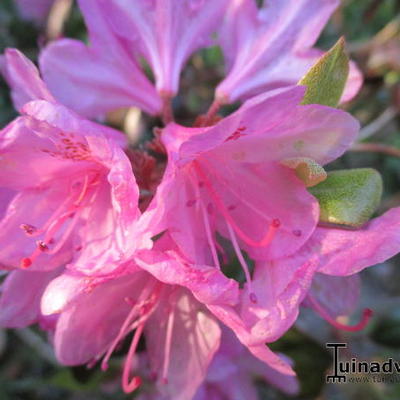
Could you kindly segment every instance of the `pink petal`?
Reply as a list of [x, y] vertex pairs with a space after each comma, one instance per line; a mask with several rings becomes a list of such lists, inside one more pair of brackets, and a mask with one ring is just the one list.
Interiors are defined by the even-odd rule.
[[357, 95], [361, 88], [363, 83], [363, 77], [362, 73], [358, 67], [357, 64], [351, 61], [350, 64], [349, 76], [346, 85], [344, 92], [341, 99], [341, 103], [350, 101]]
[[392, 257], [400, 251], [400, 208], [393, 208], [381, 216], [370, 221], [367, 225], [360, 229], [354, 231], [338, 229], [321, 228], [317, 228], [308, 247], [315, 250], [318, 249], [320, 256], [320, 263], [319, 272], [331, 275], [345, 276], [354, 274], [367, 267], [383, 262]]
[[[296, 178], [291, 170], [275, 163], [265, 163], [258, 165], [226, 159], [222, 163], [220, 158], [212, 157], [210, 153], [207, 158], [200, 159], [203, 166], [203, 159], [207, 161], [205, 172], [211, 177], [210, 181], [214, 189], [229, 211], [230, 217], [246, 236], [255, 241], [260, 241], [266, 236], [270, 226], [275, 224], [279, 225], [270, 243], [263, 246], [255, 246], [239, 239], [241, 246], [253, 258], [260, 259], [277, 258], [293, 253], [304, 243], [314, 230], [319, 217], [319, 208], [317, 202], [309, 194], [301, 181]], [[230, 236], [227, 230], [227, 218], [213, 202], [214, 208], [213, 214], [218, 232], [229, 240]], [[200, 192], [205, 200], [210, 196], [207, 189], [202, 188]], [[243, 147], [243, 152], [247, 152], [247, 148]], [[203, 202], [208, 205], [207, 199]]]
[[[250, 333], [249, 339], [249, 343], [272, 342], [281, 337], [293, 324], [297, 318], [300, 305], [310, 288], [315, 271], [316, 263], [306, 262], [300, 266], [290, 262], [283, 263], [279, 260], [266, 263], [261, 262], [256, 264], [256, 266], [251, 286], [247, 284], [243, 291], [240, 306], [240, 316]], [[252, 300], [251, 293], [254, 293], [257, 299], [256, 304]]]
[[[20, 268], [22, 259], [30, 256], [37, 247], [35, 239], [27, 235], [21, 227], [21, 225], [29, 225], [40, 228], [49, 218], [59, 206], [60, 202], [60, 198], [65, 198], [68, 194], [68, 188], [63, 187], [63, 182], [59, 182], [59, 185], [52, 188], [26, 190], [16, 195], [9, 205], [4, 217], [0, 222], [0, 241], [2, 246], [2, 250], [0, 254], [0, 263], [4, 266], [10, 268]], [[69, 239], [56, 254], [52, 255], [42, 252], [32, 263], [29, 267], [30, 270], [51, 270], [69, 261], [72, 255], [70, 247], [72, 242]], [[54, 237], [55, 243], [62, 234], [62, 230]]]
[[130, 298], [135, 299], [141, 292], [147, 283], [152, 279], [146, 273], [137, 273], [130, 277], [121, 277], [108, 282], [82, 294], [60, 316], [57, 324], [54, 341], [56, 354], [61, 363], [68, 365], [77, 365], [86, 363], [102, 355], [111, 344], [132, 307], [124, 298]]
[[[248, 98], [249, 93], [259, 92], [266, 86], [276, 87], [278, 83], [288, 80], [284, 69], [279, 77], [277, 67], [284, 60], [307, 52], [315, 42], [330, 16], [338, 4], [338, 0], [285, 0], [277, 2], [267, 3], [258, 13], [251, 1], [241, 0], [232, 3], [224, 24], [222, 28], [220, 41], [228, 60], [229, 72], [224, 81], [217, 87], [216, 97], [231, 102], [241, 98]], [[293, 64], [293, 74], [297, 73], [297, 77], [290, 84], [296, 83], [308, 69], [300, 64]], [[234, 41], [234, 46], [230, 43]]]
[[[203, 134], [194, 136], [181, 146], [181, 155], [187, 157], [193, 157], [203, 151], [215, 149], [215, 156], [223, 157], [224, 161], [228, 159], [236, 160], [240, 154], [240, 161], [254, 163], [275, 160], [280, 161], [286, 158], [305, 156], [311, 158], [323, 165], [332, 161], [344, 153], [355, 139], [359, 130], [359, 123], [347, 113], [333, 108], [317, 105], [311, 105], [303, 106], [299, 105], [305, 89], [301, 87], [289, 87], [264, 94], [247, 101], [237, 112], [224, 119], [214, 127], [209, 129]], [[237, 140], [227, 140], [240, 129], [240, 134]]]
[[[160, 392], [175, 400], [184, 400], [192, 398], [198, 387], [204, 379], [211, 361], [220, 344], [220, 330], [218, 324], [203, 306], [198, 303], [186, 290], [179, 290], [172, 293], [160, 303], [156, 311], [148, 321], [145, 330], [147, 349], [149, 355], [151, 369], [158, 374]], [[172, 334], [170, 344], [167, 337], [170, 328]], [[167, 381], [162, 381], [164, 371]]]
[[54, 101], [53, 97], [40, 77], [39, 72], [34, 64], [20, 52], [16, 49], [6, 49], [4, 59], [1, 64], [1, 71], [11, 89], [11, 95], [16, 109], [20, 111], [24, 105], [30, 101], [42, 99], [43, 100]]
[[60, 104], [56, 104], [45, 101], [38, 100], [25, 104], [21, 112], [33, 118], [30, 125], [31, 129], [35, 130], [36, 134], [55, 140], [61, 140], [60, 135], [60, 131], [85, 140], [90, 136], [96, 137], [103, 136], [112, 140], [121, 146], [126, 146], [126, 137], [121, 132], [103, 125], [95, 123], [80, 117], [79, 115]]
[[103, 6], [96, 0], [84, 0], [79, 3], [89, 32], [90, 46], [86, 46], [80, 41], [64, 39], [54, 42], [42, 51], [40, 58], [40, 65], [45, 81], [58, 100], [78, 112], [88, 117], [98, 117], [108, 111], [123, 107], [137, 106], [152, 114], [158, 113], [161, 107], [161, 101], [152, 85], [141, 70], [132, 51], [127, 49], [126, 43], [115, 36], [111, 29], [108, 5]]
[[57, 275], [59, 271], [41, 272], [19, 271], [14, 271], [10, 273], [1, 287], [0, 308], [0, 325], [4, 327], [15, 328], [25, 327], [38, 321], [41, 315], [40, 310], [40, 300], [44, 290], [50, 281]]
[[313, 278], [313, 282], [311, 288], [305, 301], [305, 304], [310, 306], [312, 309], [313, 305], [308, 303], [307, 298], [310, 297], [320, 305], [321, 305], [324, 310], [328, 312], [331, 317], [335, 318], [339, 316], [348, 315], [355, 311], [359, 301], [360, 293], [360, 279], [359, 275], [343, 276], [332, 276], [319, 273], [316, 273]]
[[131, 42], [131, 46], [145, 57], [151, 66], [156, 79], [156, 86], [159, 91], [171, 95], [176, 94], [179, 84], [179, 76], [183, 66], [192, 53], [202, 47], [206, 47], [210, 43], [211, 35], [220, 23], [228, 2], [224, 0], [192, 0], [183, 2], [179, 0], [157, 0], [153, 2], [135, 2], [134, 6], [131, 0], [100, 1], [106, 9], [113, 22], [115, 32]]
[[237, 312], [233, 308], [224, 306], [214, 305], [207, 305], [207, 307], [221, 322], [234, 331], [238, 338], [248, 349], [253, 355], [268, 365], [272, 368], [285, 375], [294, 376], [295, 374], [290, 365], [280, 357], [271, 351], [264, 343], [260, 343], [261, 339], [259, 338], [254, 338]]
[[138, 266], [152, 274], [163, 283], [183, 286], [189, 289], [198, 300], [206, 304], [224, 304], [235, 305], [238, 300], [238, 285], [234, 280], [226, 278], [221, 271], [214, 268], [203, 265], [191, 265], [174, 253], [162, 253], [155, 250], [144, 250], [136, 253], [135, 260]]
[[[64, 39], [52, 43], [43, 50], [40, 57], [40, 65], [45, 81], [58, 100], [72, 109], [87, 117], [96, 117], [101, 116], [110, 111], [125, 107], [136, 106], [151, 114], [155, 114], [159, 111], [161, 103], [154, 89], [134, 61], [130, 61], [129, 56], [120, 55], [121, 63], [116, 63], [110, 58], [111, 54], [105, 50], [101, 51], [86, 46], [81, 42], [74, 40]], [[79, 69], [76, 61], [79, 60]]]

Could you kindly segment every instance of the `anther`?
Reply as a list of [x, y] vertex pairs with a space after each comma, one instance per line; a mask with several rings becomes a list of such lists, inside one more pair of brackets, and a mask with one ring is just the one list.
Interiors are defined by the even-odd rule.
[[45, 242], [41, 241], [37, 241], [36, 243], [39, 250], [43, 252], [49, 251], [49, 247], [48, 246]]
[[22, 258], [21, 261], [21, 268], [25, 268], [23, 269], [29, 268], [32, 264], [32, 260], [30, 258], [26, 257], [27, 258]]
[[271, 225], [275, 228], [279, 228], [281, 224], [281, 221], [280, 220], [276, 218], [277, 219], [273, 219]]
[[27, 235], [31, 235], [35, 233], [37, 230], [37, 228], [32, 225], [28, 224], [21, 224], [20, 227], [23, 231], [24, 230]]
[[258, 299], [255, 293], [253, 292], [252, 291], [249, 295], [250, 301], [254, 304], [256, 304], [258, 301]]

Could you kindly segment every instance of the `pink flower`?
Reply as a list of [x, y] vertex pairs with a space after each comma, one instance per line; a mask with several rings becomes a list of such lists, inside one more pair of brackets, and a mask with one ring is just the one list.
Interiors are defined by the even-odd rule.
[[147, 60], [152, 68], [156, 81], [156, 87], [160, 93], [171, 96], [177, 93], [180, 73], [183, 66], [192, 53], [202, 47], [208, 46], [211, 42], [211, 36], [220, 24], [229, 1], [225, 0], [157, 0], [146, 1], [124, 0], [98, 0], [109, 13], [113, 22], [115, 33], [130, 41], [133, 48]]
[[305, 304], [313, 309], [336, 328], [351, 331], [356, 331], [364, 328], [371, 316], [371, 310], [365, 309], [362, 318], [359, 323], [353, 326], [343, 325], [335, 320], [337, 316], [350, 314], [357, 304], [359, 292], [358, 283], [356, 274], [365, 268], [383, 262], [397, 254], [400, 250], [400, 208], [394, 208], [380, 216], [370, 221], [361, 229], [353, 231], [334, 228], [318, 227], [310, 238], [296, 253], [289, 257], [274, 261], [274, 267], [278, 270], [291, 265], [293, 269], [299, 268], [306, 262], [315, 262], [318, 273], [314, 277], [314, 281], [305, 300]]
[[37, 20], [35, 21], [42, 22], [46, 18], [49, 12], [51, 7], [55, 0], [34, 0], [36, 1], [28, 0], [16, 0], [17, 5], [20, 13], [23, 18], [28, 19]]
[[124, 107], [136, 106], [151, 114], [157, 114], [161, 108], [161, 101], [153, 86], [143, 73], [135, 56], [135, 51], [130, 46], [129, 42], [115, 35], [110, 24], [110, 14], [107, 6], [102, 5], [96, 0], [84, 0], [79, 2], [89, 33], [89, 46], [78, 40], [63, 39], [52, 43], [42, 52], [40, 59], [41, 70], [48, 86], [57, 99], [65, 105], [87, 117], [96, 117], [101, 116], [108, 111]]
[[[220, 346], [213, 359], [208, 369], [206, 377], [193, 398], [193, 400], [258, 400], [259, 398], [257, 393], [256, 380], [262, 380], [266, 383], [275, 386], [284, 392], [292, 395], [298, 393], [298, 383], [296, 377], [283, 375], [277, 372], [255, 358], [246, 350], [235, 337], [233, 333], [225, 328], [222, 328]], [[168, 400], [172, 398], [159, 391], [152, 383], [151, 374], [147, 374], [149, 383], [141, 392], [138, 397], [138, 400]], [[141, 368], [146, 371], [146, 356], [141, 354], [137, 364]]]
[[[142, 250], [136, 253], [135, 261], [139, 267], [150, 273], [158, 280], [169, 285], [180, 285], [190, 290], [194, 297], [205, 305], [221, 322], [234, 331], [238, 338], [249, 350], [256, 357], [273, 369], [284, 375], [293, 376], [294, 372], [287, 362], [267, 348], [264, 342], [271, 341], [272, 335], [279, 336], [284, 333], [295, 319], [297, 313], [293, 312], [286, 317], [276, 318], [276, 311], [283, 307], [277, 300], [288, 299], [292, 295], [291, 302], [295, 301], [293, 293], [298, 288], [306, 287], [297, 298], [297, 303], [291, 307], [298, 309], [298, 305], [303, 299], [311, 279], [309, 271], [307, 278], [302, 280], [302, 272], [295, 274], [293, 283], [287, 288], [283, 287], [282, 291], [270, 296], [265, 296], [265, 287], [255, 281], [254, 289], [250, 284], [252, 290], [240, 290], [236, 281], [227, 278], [220, 269], [210, 266], [199, 261], [191, 263], [184, 255], [168, 233], [164, 233], [152, 250]], [[262, 309], [263, 315], [252, 315], [253, 308]], [[263, 324], [269, 326], [268, 330], [261, 331], [257, 326]], [[260, 295], [260, 300], [255, 306], [253, 297]], [[247, 313], [247, 306], [251, 311]], [[286, 322], [290, 319], [290, 323]]]
[[155, 279], [148, 273], [138, 270], [132, 264], [126, 274], [109, 276], [109, 278], [91, 278], [71, 273], [63, 274], [50, 284], [42, 300], [42, 310], [47, 315], [55, 312], [59, 314], [54, 336], [54, 344], [57, 357], [63, 364], [72, 365], [95, 362], [103, 357], [102, 368], [107, 369], [108, 360], [118, 344], [135, 328], [135, 332], [125, 362], [122, 380], [124, 391], [131, 392], [141, 384], [141, 377], [130, 378], [132, 363], [140, 337], [144, 334], [146, 341], [146, 349], [150, 366], [150, 373], [157, 382], [160, 390], [168, 399], [181, 400], [191, 399], [206, 375], [208, 367], [220, 343], [220, 329], [218, 324], [208, 311], [185, 289], [172, 285], [166, 285]]
[[296, 378], [292, 376], [283, 375], [269, 367], [255, 358], [246, 350], [229, 330], [222, 329], [221, 345], [213, 360], [206, 378], [204, 382], [200, 387], [193, 400], [228, 400], [232, 399], [239, 400], [256, 400], [259, 398], [255, 384], [255, 379], [261, 379], [268, 384], [275, 386], [284, 392], [293, 395], [298, 392], [299, 386]]
[[9, 273], [1, 287], [0, 308], [0, 326], [11, 328], [21, 328], [36, 323], [40, 323], [42, 327], [47, 327], [47, 323], [50, 318], [43, 316], [40, 310], [40, 306], [41, 298], [46, 287], [50, 282], [54, 278], [60, 273], [59, 269], [49, 271], [28, 271], [16, 270]]
[[221, 19], [228, 0], [188, 0], [124, 1], [81, 0], [79, 3], [87, 24], [91, 43], [89, 47], [78, 41], [66, 39], [52, 43], [43, 52], [40, 59], [41, 69], [48, 85], [57, 98], [68, 106], [87, 116], [101, 115], [107, 111], [121, 107], [137, 106], [149, 113], [156, 114], [161, 110], [161, 102], [156, 92], [139, 67], [139, 56], [144, 57], [151, 67], [155, 76], [157, 89], [162, 97], [172, 97], [178, 90], [180, 73], [184, 64], [193, 52], [199, 48], [208, 45], [212, 33]]
[[223, 252], [215, 236], [217, 232], [231, 242], [250, 284], [248, 269], [240, 251], [240, 247], [256, 259], [273, 259], [289, 255], [302, 246], [313, 232], [318, 221], [318, 203], [307, 191], [303, 182], [298, 179], [292, 170], [280, 164], [285, 159], [295, 157], [309, 157], [321, 164], [329, 162], [341, 155], [356, 136], [359, 124], [347, 114], [341, 111], [318, 105], [299, 106], [305, 88], [293, 87], [259, 96], [247, 102], [235, 113], [209, 128], [187, 128], [174, 124], [167, 125], [161, 137], [167, 149], [169, 160], [166, 172], [148, 212], [152, 217], [151, 228], [155, 234], [167, 229], [179, 248], [192, 263], [212, 265], [220, 269], [218, 253]]
[[20, 112], [25, 104], [33, 100], [46, 100], [50, 102], [56, 102], [54, 98], [41, 78], [37, 69], [33, 63], [19, 52], [17, 49], [6, 49], [5, 53], [0, 60], [0, 71], [7, 82], [11, 90], [11, 95], [15, 108]]
[[[233, 102], [239, 99], [245, 99], [268, 90], [297, 83], [307, 71], [322, 54], [320, 50], [312, 48], [330, 16], [339, 4], [339, 0], [291, 0], [269, 1], [259, 10], [254, 0], [232, 0], [220, 32], [219, 40], [223, 49], [228, 72], [225, 78], [216, 89], [216, 101], [220, 103]], [[341, 101], [349, 101], [358, 91], [362, 82], [362, 77], [356, 66], [352, 64], [349, 80]]]
[[[83, 119], [49, 98], [46, 100], [34, 100], [24, 105], [20, 102], [22, 116], [11, 123], [1, 131], [0, 150], [2, 162], [0, 185], [3, 190], [15, 192], [0, 223], [2, 249], [0, 261], [3, 267], [10, 269], [23, 267], [33, 270], [50, 270], [73, 260], [75, 268], [91, 273], [105, 268], [111, 270], [122, 263], [134, 237], [136, 246], [150, 246], [149, 238], [144, 234], [134, 233], [134, 226], [140, 215], [138, 208], [138, 190], [129, 161], [119, 145], [123, 140], [121, 133]], [[19, 52], [9, 51], [6, 55], [8, 76], [13, 84], [18, 83], [13, 88], [19, 99], [35, 98], [38, 93], [47, 97], [47, 93], [34, 68]]]

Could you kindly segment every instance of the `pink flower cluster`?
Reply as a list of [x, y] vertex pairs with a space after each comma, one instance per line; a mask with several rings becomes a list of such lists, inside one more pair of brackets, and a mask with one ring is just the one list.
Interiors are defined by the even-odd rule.
[[[284, 160], [306, 157], [323, 166], [342, 155], [357, 137], [359, 124], [344, 111], [320, 105], [300, 105], [306, 89], [296, 83], [322, 53], [313, 46], [338, 0], [270, 0], [259, 10], [254, 0], [79, 0], [88, 30], [89, 45], [65, 38], [49, 44], [40, 55], [42, 80], [36, 67], [15, 49], [7, 50], [0, 64], [20, 116], [0, 131], [1, 269], [8, 271], [0, 296], [0, 325], [20, 328], [37, 322], [48, 334], [60, 362], [67, 365], [100, 363], [105, 370], [116, 347], [133, 331], [122, 374], [122, 389], [131, 393], [146, 379], [154, 385], [139, 394], [140, 399], [200, 400], [257, 399], [253, 379], [255, 375], [291, 394], [299, 389], [291, 361], [266, 346], [281, 337], [295, 322], [302, 304], [310, 307], [338, 327], [353, 330], [365, 326], [368, 311], [358, 326], [344, 327], [334, 320], [357, 299], [347, 294], [358, 284], [351, 276], [365, 268], [388, 259], [400, 251], [400, 209], [393, 209], [354, 231], [319, 226], [319, 204]], [[199, 127], [187, 127], [174, 123], [169, 104], [178, 91], [180, 73], [191, 54], [215, 41], [222, 47], [227, 73], [216, 89], [214, 105]], [[85, 118], [101, 118], [107, 111], [134, 105], [151, 114], [163, 114], [167, 126], [157, 130], [157, 147], [166, 153], [155, 159], [144, 150], [127, 150], [124, 134]], [[362, 79], [354, 65], [342, 100], [349, 100], [358, 90]], [[242, 100], [241, 108], [223, 119], [214, 116], [221, 105]], [[232, 258], [237, 259], [245, 278], [241, 284], [232, 278]], [[154, 86], [141, 69], [140, 59], [145, 59], [155, 76]], [[145, 337], [145, 351], [136, 352], [140, 338]]]

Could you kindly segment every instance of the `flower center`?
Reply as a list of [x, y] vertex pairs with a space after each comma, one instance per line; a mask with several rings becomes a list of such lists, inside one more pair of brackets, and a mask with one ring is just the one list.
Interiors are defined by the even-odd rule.
[[[26, 235], [33, 238], [37, 238], [35, 248], [29, 257], [22, 258], [21, 263], [21, 268], [27, 268], [32, 265], [36, 258], [43, 253], [50, 254], [55, 254], [61, 249], [70, 236], [79, 219], [83, 209], [89, 204], [95, 192], [94, 188], [100, 183], [98, 172], [92, 172], [71, 181], [70, 186], [69, 195], [59, 206], [48, 219], [43, 226], [39, 228], [30, 224], [21, 224], [20, 228], [24, 231]], [[59, 237], [56, 241], [57, 235]]]
[[[217, 250], [220, 247], [214, 238], [211, 226], [210, 219], [214, 212], [215, 207], [222, 216], [226, 223], [230, 239], [237, 257], [245, 274], [246, 280], [248, 285], [250, 300], [253, 303], [257, 303], [257, 298], [252, 289], [251, 274], [248, 266], [244, 258], [239, 246], [236, 235], [248, 245], [254, 247], [267, 247], [272, 241], [275, 236], [277, 230], [281, 224], [280, 220], [276, 218], [271, 221], [263, 238], [258, 241], [248, 236], [237, 224], [231, 214], [232, 207], [227, 207], [224, 202], [215, 189], [206, 173], [201, 166], [199, 162], [193, 161], [194, 170], [199, 180], [193, 179], [193, 183], [197, 198], [200, 199], [199, 206], [201, 210], [207, 238], [215, 266], [220, 270], [220, 265]], [[199, 192], [199, 187], [205, 187], [213, 203], [209, 203], [206, 208]], [[193, 206], [197, 202], [193, 200], [189, 200], [186, 206]]]

